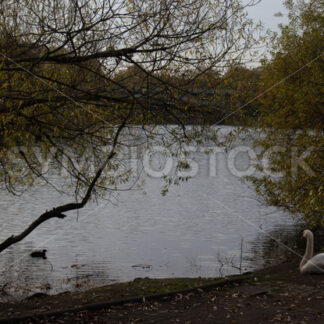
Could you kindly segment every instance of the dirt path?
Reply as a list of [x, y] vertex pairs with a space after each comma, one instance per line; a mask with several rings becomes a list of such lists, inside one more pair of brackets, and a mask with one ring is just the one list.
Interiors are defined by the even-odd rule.
[[301, 276], [298, 271], [298, 263], [294, 262], [285, 263], [278, 266], [263, 270], [248, 276], [243, 277], [243, 281], [229, 283], [224, 286], [203, 289], [197, 289], [190, 292], [176, 294], [173, 296], [165, 297], [150, 301], [141, 299], [141, 302], [132, 302], [117, 306], [112, 306], [97, 310], [86, 310], [78, 312], [60, 314], [53, 317], [29, 319], [20, 322], [25, 323], [151, 323], [278, 323], [324, 323], [324, 276], [320, 275]]

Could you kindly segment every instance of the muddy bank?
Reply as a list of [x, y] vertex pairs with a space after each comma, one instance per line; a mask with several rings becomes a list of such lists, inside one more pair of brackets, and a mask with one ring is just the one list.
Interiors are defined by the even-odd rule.
[[[12, 303], [0, 304], [0, 322], [6, 323], [10, 321], [26, 323], [89, 323], [173, 323], [241, 323], [245, 322], [268, 323], [324, 323], [324, 275], [301, 276], [298, 270], [298, 260], [293, 260], [279, 265], [249, 274], [222, 279], [185, 278], [181, 279], [138, 279], [128, 283], [121, 283], [77, 293], [67, 293], [54, 296], [38, 295], [18, 303]], [[28, 319], [21, 316], [30, 316]]]
[[37, 293], [19, 302], [12, 302], [0, 303], [0, 320], [5, 322], [11, 318], [16, 318], [43, 314], [56, 313], [66, 310], [96, 308], [100, 309], [100, 305], [106, 306], [110, 304], [117, 304], [121, 305], [129, 301], [139, 299], [141, 302], [145, 297], [149, 300], [148, 296], [153, 296], [157, 298], [161, 296], [184, 291], [192, 289], [196, 287], [208, 286], [225, 280], [221, 278], [188, 278], [160, 279], [138, 278], [131, 282], [119, 283], [114, 284], [79, 292], [67, 292], [55, 295], [48, 295], [41, 293]]

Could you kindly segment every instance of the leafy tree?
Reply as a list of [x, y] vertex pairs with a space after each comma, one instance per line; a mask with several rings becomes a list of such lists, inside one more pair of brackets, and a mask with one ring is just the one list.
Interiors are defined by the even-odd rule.
[[[51, 218], [65, 218], [68, 211], [83, 208], [90, 198], [116, 191], [120, 185], [130, 180], [130, 169], [121, 171], [117, 168], [125, 162], [117, 156], [121, 150], [130, 146], [130, 142], [162, 142], [167, 146], [179, 145], [176, 151], [180, 154], [184, 145], [203, 138], [214, 138], [216, 133], [204, 128], [199, 96], [194, 89], [195, 81], [211, 70], [222, 73], [224, 64], [228, 65], [236, 62], [253, 43], [253, 24], [247, 17], [244, 6], [237, 0], [133, 0], [121, 1], [99, 0], [95, 1], [77, 0], [26, 0], [22, 1], [8, 0], [0, 4], [0, 175], [7, 190], [17, 194], [33, 183], [43, 183], [54, 186], [51, 178], [64, 172], [70, 176], [71, 184], [68, 189], [74, 192], [75, 200], [47, 211], [41, 215], [21, 233], [10, 237], [0, 244], [0, 252], [23, 239], [39, 225]], [[185, 119], [188, 114], [193, 118], [200, 118], [201, 126], [187, 128]], [[173, 126], [158, 126], [166, 121], [172, 121]], [[43, 161], [51, 163], [47, 171], [43, 167]]]
[[267, 91], [260, 99], [261, 103], [259, 126], [262, 134], [254, 143], [263, 149], [260, 155], [260, 159], [267, 150], [269, 163], [268, 170], [281, 173], [280, 177], [267, 174], [260, 177], [254, 177], [248, 178], [255, 186], [257, 192], [270, 204], [283, 207], [295, 214], [302, 215], [305, 220], [313, 224], [323, 224], [324, 196], [324, 168], [323, 164], [324, 156], [324, 122], [323, 118], [324, 104], [324, 2], [320, 0], [298, 1], [296, 5], [293, 1], [285, 1], [289, 12], [290, 21], [288, 25], [281, 28], [281, 35], [277, 40], [272, 54], [272, 58], [264, 63], [265, 72], [261, 82], [261, 92]]
[[[254, 99], [258, 95], [260, 82], [263, 70], [262, 67], [250, 68], [241, 65], [231, 68], [225, 75], [223, 85], [224, 91], [227, 91], [227, 97], [224, 103], [225, 107], [227, 108], [229, 113], [233, 112], [230, 118], [226, 118], [226, 123], [238, 125], [246, 125], [248, 124], [253, 125], [257, 120], [260, 102]], [[244, 107], [244, 110], [239, 108]]]
[[[7, 189], [16, 194], [35, 182], [53, 185], [50, 177], [61, 174], [62, 170], [70, 176], [72, 185], [68, 189], [75, 193], [75, 201], [46, 211], [20, 234], [10, 237], [0, 244], [0, 252], [23, 239], [38, 226], [48, 219], [66, 217], [66, 212], [81, 208], [93, 197], [117, 190], [119, 185], [130, 180], [130, 170], [119, 171], [118, 167], [125, 162], [116, 153], [130, 146], [130, 142], [157, 141], [171, 147], [178, 145], [176, 152], [181, 152], [183, 145], [215, 135], [203, 125], [201, 102], [194, 88], [195, 81], [211, 70], [222, 73], [223, 67], [236, 62], [254, 43], [252, 22], [247, 19], [245, 8], [238, 0], [132, 0], [121, 1], [99, 0], [94, 1], [78, 0], [27, 0], [21, 1], [9, 0], [0, 4], [0, 113], [0, 175]], [[189, 114], [191, 119], [200, 118], [201, 126], [187, 128], [185, 119]], [[42, 161], [50, 161], [48, 172], [44, 171]], [[172, 121], [173, 126], [156, 126], [166, 121]]]

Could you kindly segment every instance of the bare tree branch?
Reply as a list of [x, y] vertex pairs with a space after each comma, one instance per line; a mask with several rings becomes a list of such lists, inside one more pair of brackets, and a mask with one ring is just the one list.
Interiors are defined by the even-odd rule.
[[115, 149], [117, 145], [118, 138], [122, 130], [126, 124], [126, 118], [118, 128], [115, 135], [113, 145], [109, 154], [106, 159], [97, 171], [91, 183], [90, 184], [84, 197], [80, 203], [70, 203], [56, 207], [49, 211], [47, 211], [41, 215], [33, 222], [20, 234], [11, 236], [0, 244], [0, 253], [7, 248], [12, 245], [22, 240], [27, 236], [35, 229], [40, 225], [46, 221], [52, 218], [57, 218], [62, 219], [66, 217], [65, 213], [74, 210], [83, 208], [86, 205], [90, 198], [95, 186], [103, 171], [109, 162], [115, 155]]

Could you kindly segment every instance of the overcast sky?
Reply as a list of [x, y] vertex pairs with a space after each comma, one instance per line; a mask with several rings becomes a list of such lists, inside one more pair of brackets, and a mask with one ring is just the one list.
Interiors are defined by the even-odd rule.
[[[256, 22], [262, 21], [263, 25], [267, 28], [279, 32], [278, 23], [287, 23], [288, 21], [286, 8], [283, 5], [283, 0], [262, 0], [260, 3], [253, 7], [248, 8], [249, 17], [253, 19]], [[285, 15], [282, 17], [275, 17], [274, 14], [280, 12]], [[249, 0], [245, 0], [244, 3], [250, 2]]]

